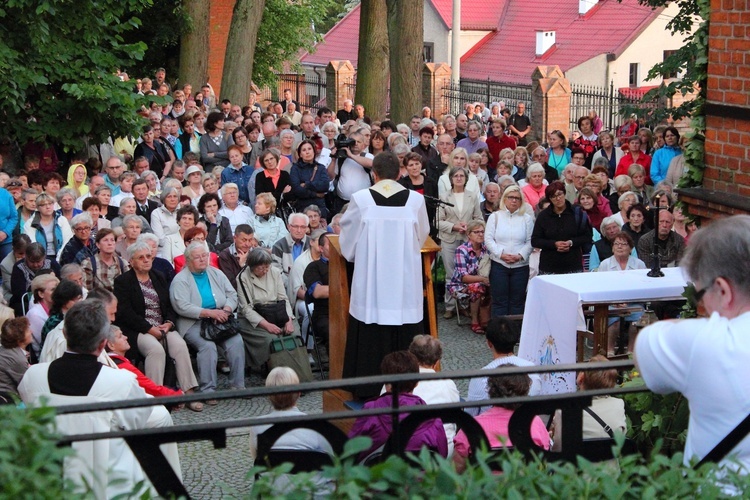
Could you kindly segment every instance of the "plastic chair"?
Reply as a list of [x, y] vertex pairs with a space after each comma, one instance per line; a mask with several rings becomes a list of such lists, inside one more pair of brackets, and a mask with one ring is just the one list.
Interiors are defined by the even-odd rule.
[[22, 311], [24, 316], [26, 316], [29, 309], [32, 303], [33, 299], [33, 293], [31, 292], [27, 292], [22, 296], [21, 301]]

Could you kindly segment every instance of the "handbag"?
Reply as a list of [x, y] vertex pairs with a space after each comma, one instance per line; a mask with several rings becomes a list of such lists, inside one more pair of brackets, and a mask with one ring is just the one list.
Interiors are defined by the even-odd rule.
[[486, 252], [481, 258], [478, 265], [478, 275], [485, 278], [490, 278], [491, 263], [490, 252]]
[[253, 307], [257, 313], [261, 315], [265, 320], [283, 329], [290, 319], [286, 309], [286, 300], [280, 300], [263, 304], [257, 303], [253, 305]]
[[299, 335], [282, 335], [272, 340], [270, 346], [270, 355], [268, 363], [270, 369], [281, 366], [290, 367], [296, 372], [301, 383], [305, 382], [309, 382], [313, 380], [313, 376], [307, 351]]
[[201, 326], [200, 335], [203, 339], [217, 343], [222, 342], [234, 336], [239, 333], [239, 323], [235, 316], [230, 315], [228, 320], [224, 323], [220, 323], [211, 318], [203, 318], [201, 321]]
[[176, 390], [178, 386], [176, 363], [175, 359], [170, 354], [166, 334], [161, 336], [160, 342], [165, 351], [165, 367], [162, 385]]

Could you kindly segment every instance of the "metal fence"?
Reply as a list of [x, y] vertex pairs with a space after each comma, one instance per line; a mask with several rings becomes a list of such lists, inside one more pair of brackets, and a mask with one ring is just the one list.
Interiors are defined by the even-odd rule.
[[[353, 77], [345, 80], [346, 96], [345, 98], [350, 99], [356, 103], [355, 99], [356, 93], [357, 77], [356, 73]], [[386, 90], [386, 116], [390, 115], [391, 102], [390, 99], [390, 86]]]
[[314, 113], [320, 108], [326, 106], [326, 76], [325, 71], [315, 71], [311, 69], [301, 74], [291, 73], [277, 75], [277, 83], [272, 87], [264, 87], [261, 91], [260, 101], [264, 107], [271, 102], [278, 102], [283, 99], [283, 93], [284, 89], [290, 89], [292, 93], [293, 99], [299, 102], [301, 109], [296, 110], [301, 113], [308, 110]]
[[641, 90], [631, 90], [626, 94], [615, 88], [612, 81], [608, 87], [601, 87], [586, 85], [571, 84], [570, 121], [571, 130], [577, 130], [577, 122], [580, 117], [587, 116], [593, 109], [602, 120], [604, 129], [616, 131], [624, 122], [624, 115], [623, 106], [629, 105], [644, 108], [651, 108], [656, 105], [652, 103], [641, 103], [641, 99], [646, 92]]
[[531, 114], [532, 106], [532, 98], [531, 85], [491, 81], [492, 80], [472, 80], [462, 78], [457, 86], [453, 81], [443, 89], [450, 113], [456, 115], [464, 112], [464, 107], [466, 103], [482, 102], [488, 107], [494, 102], [504, 102], [505, 107], [514, 110], [519, 102], [525, 103], [527, 116]]
[[[388, 407], [274, 418], [254, 417], [234, 420], [157, 428], [64, 436], [58, 442], [62, 447], [77, 442], [116, 438], [124, 439], [140, 463], [154, 487], [163, 497], [178, 496], [189, 498], [187, 490], [172, 469], [158, 446], [163, 443], [208, 440], [217, 448], [226, 448], [227, 429], [271, 424], [275, 426], [259, 436], [259, 458], [263, 457], [260, 450], [262, 438], [266, 441], [266, 448], [270, 449], [276, 437], [294, 428], [306, 427], [318, 430], [332, 443], [342, 444], [347, 438], [332, 422], [366, 416], [390, 415], [392, 419], [392, 432], [387, 446], [390, 452], [402, 455], [411, 433], [426, 419], [441, 418], [446, 423], [455, 423], [467, 434], [473, 450], [488, 444], [484, 431], [462, 408], [511, 403], [521, 403], [511, 420], [509, 430], [514, 447], [528, 457], [541, 451], [532, 441], [529, 431], [532, 419], [537, 415], [550, 415], [561, 408], [563, 426], [567, 429], [560, 452], [544, 452], [545, 460], [576, 460], [577, 456], [598, 456], [611, 454], [611, 443], [582, 441], [582, 409], [590, 406], [593, 397], [649, 391], [645, 386], [584, 391], [564, 394], [502, 398], [434, 405], [399, 406], [398, 382], [447, 379], [459, 380], [503, 374], [538, 373], [553, 377], [563, 372], [609, 369], [628, 370], [634, 367], [633, 361], [619, 361], [524, 367], [503, 367], [497, 370], [481, 370], [377, 376], [352, 379], [318, 381], [292, 386], [264, 387], [211, 393], [216, 400], [267, 396], [277, 394], [345, 389], [371, 384], [393, 384], [393, 405]], [[133, 408], [164, 404], [169, 405], [202, 400], [206, 394], [191, 394], [180, 396], [64, 406], [56, 408], [58, 415]], [[408, 418], [398, 418], [401, 413], [409, 413]]]

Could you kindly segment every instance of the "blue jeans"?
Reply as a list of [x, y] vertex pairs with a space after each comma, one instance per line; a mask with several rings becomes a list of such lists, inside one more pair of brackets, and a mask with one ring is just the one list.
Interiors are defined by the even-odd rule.
[[524, 309], [527, 286], [529, 278], [529, 266], [525, 266], [516, 268], [508, 268], [492, 260], [490, 274], [490, 281], [492, 304], [492, 317], [520, 314], [523, 314]]

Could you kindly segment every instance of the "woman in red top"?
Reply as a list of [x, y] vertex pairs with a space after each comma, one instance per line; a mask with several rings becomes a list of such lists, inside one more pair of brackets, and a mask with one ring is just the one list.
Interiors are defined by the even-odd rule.
[[125, 353], [131, 348], [127, 338], [118, 327], [113, 327], [113, 338], [107, 342], [107, 350], [110, 357], [118, 366], [118, 368], [130, 371], [135, 374], [139, 385], [144, 389], [146, 393], [154, 397], [167, 396], [176, 396], [183, 395], [182, 390], [175, 390], [162, 385], [158, 385], [136, 367], [125, 357]]
[[651, 157], [641, 151], [641, 140], [639, 136], [635, 135], [628, 138], [628, 153], [622, 157], [618, 164], [615, 174], [615, 177], [619, 175], [628, 175], [629, 167], [634, 164], [641, 165], [644, 169], [646, 176], [646, 184], [653, 185], [650, 176]]
[[491, 122], [492, 136], [487, 138], [487, 145], [490, 155], [490, 169], [495, 170], [500, 159], [500, 153], [503, 149], [508, 148], [515, 150], [517, 146], [516, 141], [513, 137], [509, 136], [504, 133], [505, 127], [505, 122], [500, 119], [496, 119]]

